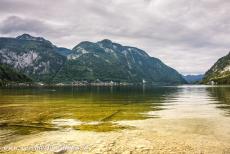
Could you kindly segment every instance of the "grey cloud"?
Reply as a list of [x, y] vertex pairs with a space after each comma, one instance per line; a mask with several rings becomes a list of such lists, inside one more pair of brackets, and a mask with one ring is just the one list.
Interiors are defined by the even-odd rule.
[[17, 16], [11, 16], [6, 19], [2, 21], [0, 28], [0, 32], [3, 34], [5, 34], [17, 32], [30, 32], [41, 33], [50, 29], [50, 27], [43, 22], [38, 20], [30, 19], [24, 19]]
[[0, 34], [8, 36], [15, 36], [24, 31], [45, 37], [58, 45], [65, 46], [71, 48], [81, 41], [87, 40], [92, 41], [97, 41], [104, 38], [108, 38], [125, 45], [132, 45], [144, 49], [152, 56], [160, 58], [167, 64], [175, 68], [180, 72], [185, 74], [192, 73], [203, 73], [219, 58], [227, 53], [230, 46], [230, 16], [229, 11], [230, 5], [230, 1], [224, 0], [137, 0], [80, 0], [42, 0], [38, 1], [16, 0], [0, 0]]
[[62, 37], [66, 37], [67, 34], [68, 36], [68, 29], [64, 28], [66, 26], [64, 25], [57, 25], [54, 23], [47, 21], [29, 18], [25, 18], [17, 16], [10, 16], [5, 19], [1, 21], [0, 22], [0, 33], [7, 36], [15, 36], [19, 35], [23, 33], [29, 33], [38, 36], [47, 36], [47, 38], [60, 37], [60, 34]]

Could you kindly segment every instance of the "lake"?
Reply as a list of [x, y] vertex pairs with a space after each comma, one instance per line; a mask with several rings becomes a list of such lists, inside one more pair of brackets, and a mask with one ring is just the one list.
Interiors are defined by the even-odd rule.
[[[61, 145], [74, 145], [84, 152], [93, 153], [120, 153], [124, 152], [129, 153], [208, 153], [230, 153], [230, 87], [226, 86], [198, 86], [180, 86], [150, 87], [146, 86], [134, 87], [87, 87], [19, 88], [0, 88], [0, 145], [2, 148], [7, 146], [12, 147], [16, 147], [42, 145], [54, 145], [58, 147], [47, 149], [39, 149], [46, 153], [51, 153], [57, 151], [68, 153], [73, 153], [77, 152], [68, 149], [63, 151]], [[15, 152], [11, 148], [2, 152]], [[38, 150], [30, 149], [31, 151], [40, 153]], [[25, 150], [21, 150], [20, 153], [29, 152]], [[84, 149], [80, 147], [88, 147]]]

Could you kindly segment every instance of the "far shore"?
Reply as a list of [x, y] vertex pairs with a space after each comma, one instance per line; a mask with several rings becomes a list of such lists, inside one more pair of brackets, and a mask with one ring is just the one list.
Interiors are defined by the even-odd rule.
[[[116, 87], [139, 86], [173, 86], [184, 85], [182, 84], [176, 84], [158, 83], [137, 83], [119, 82], [92, 82], [86, 83], [82, 82], [76, 83], [58, 83], [50, 84], [39, 82], [35, 82], [33, 83], [8, 83], [4, 84], [1, 86], [0, 87]], [[192, 85], [190, 84], [185, 84], [188, 85]]]

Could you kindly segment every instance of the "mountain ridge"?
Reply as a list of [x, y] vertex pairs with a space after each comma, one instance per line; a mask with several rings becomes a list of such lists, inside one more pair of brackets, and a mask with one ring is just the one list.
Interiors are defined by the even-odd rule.
[[19, 70], [38, 82], [55, 83], [59, 83], [61, 82], [68, 83], [85, 80], [91, 82], [96, 80], [107, 81], [125, 82], [140, 83], [144, 80], [150, 83], [182, 84], [186, 83], [182, 76], [174, 69], [166, 65], [159, 59], [150, 56], [144, 51], [135, 47], [125, 46], [115, 43], [108, 39], [106, 39], [96, 42], [83, 41], [76, 45], [72, 50], [65, 48], [61, 48], [54, 45], [49, 41], [41, 37], [34, 37], [28, 34], [24, 34], [14, 38], [0, 38], [0, 63], [8, 65]]

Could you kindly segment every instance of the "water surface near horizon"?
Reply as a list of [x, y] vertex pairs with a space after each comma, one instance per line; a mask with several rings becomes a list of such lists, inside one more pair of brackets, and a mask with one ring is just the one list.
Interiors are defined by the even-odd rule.
[[70, 129], [96, 131], [101, 131], [103, 132], [129, 128], [128, 126], [121, 126], [116, 122], [130, 120], [142, 120], [150, 118], [192, 118], [196, 117], [201, 118], [230, 117], [230, 87], [190, 86], [176, 86], [174, 87], [89, 87], [74, 87], [52, 88], [18, 88], [0, 89], [0, 134], [1, 144], [4, 144], [12, 142], [12, 138], [45, 131], [56, 130], [66, 130]]

